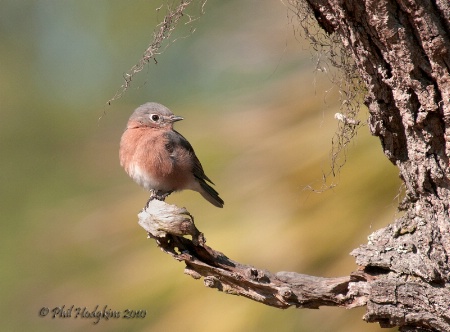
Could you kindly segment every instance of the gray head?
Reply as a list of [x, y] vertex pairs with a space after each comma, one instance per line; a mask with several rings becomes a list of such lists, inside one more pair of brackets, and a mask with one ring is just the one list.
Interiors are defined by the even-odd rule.
[[128, 123], [128, 127], [139, 127], [143, 126], [155, 128], [172, 128], [173, 123], [177, 121], [183, 120], [183, 118], [175, 115], [166, 107], [158, 103], [148, 102], [138, 107], [133, 113], [130, 117]]

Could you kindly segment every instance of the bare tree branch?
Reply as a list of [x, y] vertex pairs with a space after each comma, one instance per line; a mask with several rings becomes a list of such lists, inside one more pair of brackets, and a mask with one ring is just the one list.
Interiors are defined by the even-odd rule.
[[[204, 278], [204, 283], [207, 287], [215, 288], [224, 293], [243, 296], [270, 306], [281, 308], [293, 306], [300, 308], [318, 308], [322, 306], [337, 306], [349, 308], [365, 305], [367, 292], [363, 273], [357, 273], [349, 277], [324, 278], [305, 275], [292, 272], [280, 272], [273, 274], [266, 270], [258, 269], [252, 266], [239, 263], [230, 259], [222, 253], [207, 246], [202, 233], [196, 229], [192, 216], [184, 209], [156, 200], [151, 200], [147, 208], [139, 214], [139, 223], [148, 233], [149, 237], [154, 238], [159, 247], [178, 261], [182, 261], [186, 264], [185, 273], [196, 279]], [[185, 237], [191, 236], [192, 240]]]
[[[421, 324], [438, 331], [450, 331], [450, 311], [441, 303], [446, 303], [450, 297], [450, 289], [441, 286], [424, 284], [420, 279], [399, 280], [394, 273], [381, 269], [370, 269], [353, 272], [350, 276], [331, 278], [325, 278], [290, 272], [281, 272], [273, 273], [233, 261], [223, 254], [207, 246], [202, 233], [195, 227], [193, 217], [184, 209], [153, 199], [139, 215], [139, 223], [147, 232], [149, 237], [154, 239], [161, 250], [169, 254], [178, 261], [183, 261], [186, 265], [184, 272], [195, 279], [203, 279], [205, 286], [216, 289], [227, 294], [238, 295], [274, 307], [284, 309], [290, 307], [316, 309], [322, 306], [333, 306], [351, 308], [368, 305], [368, 312], [364, 318], [369, 322], [379, 322], [382, 327], [404, 326], [410, 328], [417, 323], [419, 316]], [[191, 241], [185, 236], [192, 237]]]

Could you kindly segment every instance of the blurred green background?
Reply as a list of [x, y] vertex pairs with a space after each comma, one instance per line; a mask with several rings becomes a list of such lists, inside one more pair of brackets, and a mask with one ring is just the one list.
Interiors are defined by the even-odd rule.
[[[364, 309], [279, 310], [238, 297], [222, 294], [183, 274], [184, 266], [161, 252], [137, 223], [137, 215], [149, 195], [126, 176], [118, 161], [118, 144], [127, 119], [136, 106], [148, 101], [161, 102], [186, 119], [175, 126], [192, 143], [207, 173], [226, 202], [224, 209], [217, 209], [193, 192], [173, 194], [167, 201], [188, 208], [211, 246], [235, 260], [274, 272], [284, 270], [329, 277], [347, 275], [357, 268], [349, 252], [366, 241], [368, 234], [395, 219], [399, 182], [396, 169], [384, 157], [378, 140], [370, 136], [367, 127], [362, 128], [348, 150], [347, 163], [335, 180], [337, 187], [319, 194], [304, 189], [308, 184], [318, 189], [322, 183], [322, 172], [329, 171], [331, 142], [337, 126], [334, 115], [338, 110], [338, 93], [326, 76], [314, 71], [314, 61], [306, 43], [294, 31], [297, 25], [287, 17], [287, 9], [281, 1], [258, 0], [208, 0], [205, 15], [195, 22], [196, 32], [189, 37], [190, 26], [181, 25], [175, 36], [179, 39], [137, 76], [128, 92], [109, 106], [105, 105], [122, 83], [122, 76], [139, 58], [150, 41], [152, 31], [167, 11], [160, 1], [78, 0], [50, 0], [28, 1], [2, 0], [0, 15], [0, 96], [1, 104], [0, 139], [1, 284], [0, 289], [2, 331], [274, 331], [380, 331], [378, 325], [363, 323]], [[144, 319], [113, 319], [93, 325], [94, 319], [38, 317], [40, 307], [77, 307], [146, 310]], [[199, 13], [198, 5], [191, 13]]]

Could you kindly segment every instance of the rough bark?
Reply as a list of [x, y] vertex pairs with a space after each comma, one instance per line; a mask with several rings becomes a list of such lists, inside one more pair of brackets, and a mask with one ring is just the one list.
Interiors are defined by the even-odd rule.
[[448, 0], [306, 0], [319, 24], [327, 33], [339, 37], [347, 54], [353, 58], [362, 81], [366, 87], [365, 103], [370, 112], [369, 127], [371, 132], [380, 139], [386, 157], [397, 166], [406, 189], [405, 197], [400, 207], [404, 214], [388, 226], [371, 234], [368, 242], [352, 252], [360, 269], [347, 277], [326, 279], [289, 272], [272, 273], [234, 262], [221, 253], [206, 246], [203, 236], [194, 226], [192, 217], [185, 211], [154, 201], [140, 215], [140, 223], [164, 251], [186, 263], [186, 273], [197, 279], [204, 276], [205, 285], [231, 294], [242, 295], [256, 301], [281, 308], [294, 305], [300, 308], [316, 308], [322, 305], [350, 307], [366, 305], [367, 309], [364, 319], [369, 322], [379, 322], [382, 327], [398, 326], [401, 331], [450, 331], [450, 218], [449, 214], [450, 192], [449, 166], [450, 148], [450, 7]]
[[450, 6], [447, 0], [432, 2], [421, 0], [368, 0], [364, 1], [308, 0], [319, 23], [329, 34], [338, 34], [348, 54], [354, 59], [360, 75], [367, 88], [365, 101], [370, 113], [369, 126], [372, 134], [379, 137], [385, 154], [398, 167], [406, 188], [406, 196], [400, 207], [405, 214], [387, 227], [372, 234], [368, 243], [353, 251], [357, 264], [363, 267], [366, 273], [385, 273], [371, 283], [365, 319], [372, 322], [377, 321], [385, 325], [395, 325], [409, 331], [422, 328], [444, 331], [450, 331], [449, 263], [450, 243], [449, 192], [450, 118]]

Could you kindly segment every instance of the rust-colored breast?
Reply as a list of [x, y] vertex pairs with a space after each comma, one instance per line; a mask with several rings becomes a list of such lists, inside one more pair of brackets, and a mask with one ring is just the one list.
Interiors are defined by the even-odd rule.
[[192, 171], [192, 157], [188, 151], [171, 139], [171, 135], [165, 135], [166, 130], [144, 127], [127, 128], [122, 137], [120, 145], [120, 163], [133, 180], [148, 190], [174, 191], [191, 188], [190, 182], [195, 181]]

